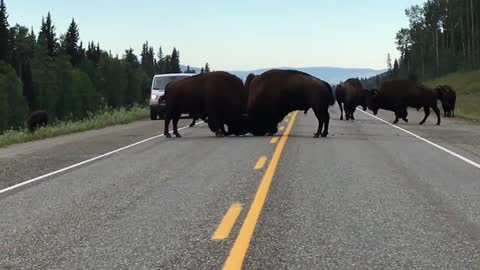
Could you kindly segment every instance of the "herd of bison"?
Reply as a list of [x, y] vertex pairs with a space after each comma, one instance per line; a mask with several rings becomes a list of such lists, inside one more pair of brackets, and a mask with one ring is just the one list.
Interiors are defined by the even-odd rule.
[[192, 127], [196, 119], [200, 118], [207, 122], [210, 129], [219, 137], [233, 135], [239, 136], [250, 133], [256, 136], [274, 135], [278, 131], [277, 126], [291, 111], [301, 110], [307, 113], [311, 108], [318, 120], [318, 128], [314, 134], [315, 138], [328, 136], [330, 117], [328, 107], [334, 105], [336, 99], [341, 111], [341, 119], [354, 120], [354, 114], [357, 107], [362, 106], [364, 110], [370, 109], [376, 115], [379, 109], [393, 111], [396, 117], [393, 123], [397, 124], [400, 118], [407, 123], [408, 107], [424, 109], [425, 117], [419, 124], [424, 124], [430, 113], [431, 108], [437, 116], [437, 125], [440, 125], [440, 111], [437, 105], [438, 99], [442, 103], [445, 117], [453, 117], [456, 97], [455, 91], [450, 87], [445, 85], [439, 86], [433, 89], [414, 81], [397, 79], [384, 82], [379, 89], [364, 89], [359, 79], [349, 79], [342, 84], [336, 86], [334, 91], [328, 83], [306, 73], [294, 70], [286, 70], [272, 69], [260, 75], [249, 74], [244, 84], [240, 78], [226, 72], [214, 72], [202, 74], [168, 84], [165, 90], [165, 94], [159, 102], [165, 102], [166, 106], [164, 135], [170, 139], [169, 126], [171, 121], [173, 125], [173, 134], [177, 137], [181, 137], [177, 129], [178, 121], [183, 113], [189, 113], [193, 118]]
[[[202, 119], [208, 123], [209, 129], [219, 137], [234, 135], [238, 136], [250, 133], [256, 136], [275, 135], [278, 131], [277, 126], [291, 111], [301, 110], [307, 113], [311, 108], [318, 120], [318, 128], [314, 134], [315, 138], [328, 136], [330, 116], [328, 110], [337, 100], [341, 113], [340, 119], [353, 120], [356, 108], [361, 105], [364, 110], [370, 109], [376, 116], [380, 108], [395, 112], [395, 124], [401, 119], [408, 123], [408, 107], [424, 109], [425, 117], [419, 124], [424, 124], [430, 113], [431, 108], [437, 116], [437, 125], [440, 125], [440, 112], [436, 102], [441, 101], [445, 117], [454, 117], [456, 94], [450, 86], [442, 85], [433, 89], [414, 81], [397, 79], [384, 82], [379, 89], [365, 89], [358, 79], [350, 79], [336, 86], [334, 91], [328, 83], [306, 73], [294, 70], [286, 70], [272, 69], [260, 75], [249, 74], [245, 82], [230, 73], [220, 71], [201, 74], [169, 83], [166, 88], [164, 96], [158, 101], [166, 103], [164, 135], [170, 139], [169, 126], [171, 121], [173, 125], [173, 132], [176, 137], [181, 137], [178, 131], [178, 122], [182, 114], [187, 113], [193, 118], [192, 127], [197, 119]], [[42, 110], [32, 113], [28, 123], [29, 128], [32, 132], [39, 127], [48, 124], [48, 114]]]

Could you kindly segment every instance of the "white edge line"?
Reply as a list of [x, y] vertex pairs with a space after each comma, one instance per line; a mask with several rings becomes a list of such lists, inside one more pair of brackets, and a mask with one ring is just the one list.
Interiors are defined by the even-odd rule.
[[406, 133], [412, 136], [433, 146], [457, 158], [479, 169], [480, 169], [480, 164], [475, 162], [452, 151], [442, 146], [432, 142], [414, 133], [395, 125], [383, 119], [361, 110], [357, 110], [374, 118], [393, 127]]
[[[122, 147], [106, 153], [100, 155], [87, 160], [82, 161], [69, 166], [31, 179], [0, 190], [0, 194], [13, 190], [18, 188], [38, 181], [57, 174], [64, 172], [83, 165], [111, 155], [144, 143], [164, 136], [164, 134], [160, 134], [129, 145]], [[178, 129], [178, 130], [182, 130], [190, 127], [186, 126]], [[200, 124], [204, 122], [202, 121], [196, 124]]]

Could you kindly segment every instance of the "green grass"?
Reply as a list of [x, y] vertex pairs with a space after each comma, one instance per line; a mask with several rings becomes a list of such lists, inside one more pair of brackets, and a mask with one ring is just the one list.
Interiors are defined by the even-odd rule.
[[60, 122], [53, 124], [53, 125], [38, 129], [35, 133], [31, 133], [26, 130], [18, 131], [7, 131], [0, 135], [0, 147], [2, 147], [13, 144], [20, 143], [48, 138], [83, 131], [102, 128], [109, 126], [128, 123], [149, 117], [149, 110], [145, 107], [136, 106], [127, 110], [123, 108], [112, 110], [105, 110], [92, 115], [86, 119], [79, 121], [72, 121]]
[[469, 120], [480, 121], [480, 69], [479, 71], [465, 72], [458, 72], [449, 74], [426, 83], [429, 87], [434, 87], [441, 84], [446, 84], [451, 86], [457, 91], [457, 101], [455, 111], [455, 115]]

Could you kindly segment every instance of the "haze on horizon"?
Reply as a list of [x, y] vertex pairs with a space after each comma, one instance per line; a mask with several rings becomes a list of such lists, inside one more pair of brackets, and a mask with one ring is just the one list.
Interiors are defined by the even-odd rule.
[[394, 39], [397, 31], [408, 24], [404, 10], [414, 4], [422, 4], [425, 0], [403, 0], [391, 1], [369, 0], [359, 1], [351, 0], [337, 1], [333, 0], [317, 1], [302, 0], [296, 1], [252, 0], [234, 1], [209, 0], [192, 2], [180, 1], [155, 1], [139, 0], [134, 2], [107, 0], [94, 1], [90, 0], [81, 1], [47, 0], [40, 1], [22, 0], [5, 0], [9, 17], [10, 25], [20, 24], [34, 29], [38, 33], [42, 17], [50, 11], [59, 36], [65, 32], [73, 16], [79, 26], [81, 39], [85, 43], [93, 40], [100, 43], [101, 48], [121, 56], [127, 48], [132, 47], [138, 55], [142, 45], [146, 40], [157, 50], [161, 45], [165, 53], [170, 53], [174, 46], [180, 50], [181, 63], [193, 66], [202, 66], [207, 62], [216, 70], [247, 70], [268, 67], [298, 67], [321, 66], [384, 69], [386, 65], [386, 57], [389, 52], [394, 59], [398, 57]]

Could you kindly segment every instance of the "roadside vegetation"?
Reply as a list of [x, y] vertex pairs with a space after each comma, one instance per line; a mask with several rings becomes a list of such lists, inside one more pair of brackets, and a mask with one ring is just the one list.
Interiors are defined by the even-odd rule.
[[451, 85], [457, 92], [456, 115], [472, 120], [480, 120], [480, 2], [472, 0], [429, 0], [422, 4], [413, 5], [404, 11], [409, 21], [409, 25], [397, 31], [395, 42], [400, 53], [400, 59], [392, 59], [388, 54], [387, 59], [388, 71], [370, 78], [363, 78], [362, 82], [366, 88], [378, 88], [384, 80], [393, 79], [409, 79], [423, 82], [432, 87], [442, 84]]
[[426, 84], [431, 87], [434, 87], [445, 84], [452, 86], [457, 92], [457, 102], [455, 112], [456, 116], [471, 120], [480, 121], [480, 70], [476, 71], [468, 72], [458, 72], [449, 74], [428, 82]]
[[43, 139], [63, 135], [89, 130], [102, 128], [113, 125], [126, 124], [131, 122], [148, 118], [149, 114], [149, 110], [144, 106], [135, 106], [129, 109], [122, 108], [114, 109], [110, 109], [106, 108], [94, 114], [89, 114], [89, 116], [81, 120], [69, 121], [59, 121], [48, 126], [38, 129], [34, 134], [25, 129], [9, 130], [0, 135], [0, 147], [2, 147], [13, 144]]
[[[80, 38], [80, 29], [73, 17], [69, 27], [62, 33], [55, 27], [53, 14], [48, 13], [42, 18], [38, 18], [38, 29], [30, 28], [17, 24], [13, 25], [9, 24], [6, 0], [0, 0], [0, 133], [2, 140], [10, 141], [13, 134], [26, 139], [15, 139], [22, 141], [78, 131], [110, 124], [121, 123], [140, 116], [145, 111], [138, 106], [150, 97], [149, 87], [154, 74], [181, 72], [179, 50], [173, 48], [171, 54], [164, 54], [161, 46], [154, 48], [146, 40], [137, 56], [132, 48], [127, 49], [119, 56], [104, 48], [98, 42], [90, 41], [83, 43]], [[22, 135], [30, 113], [38, 110], [47, 111], [50, 123], [55, 124], [33, 135], [29, 134]], [[194, 69], [187, 68], [185, 72], [195, 73]], [[211, 68], [207, 65], [201, 70], [206, 72]], [[137, 107], [128, 111], [123, 108]], [[106, 112], [105, 107], [112, 108]]]

